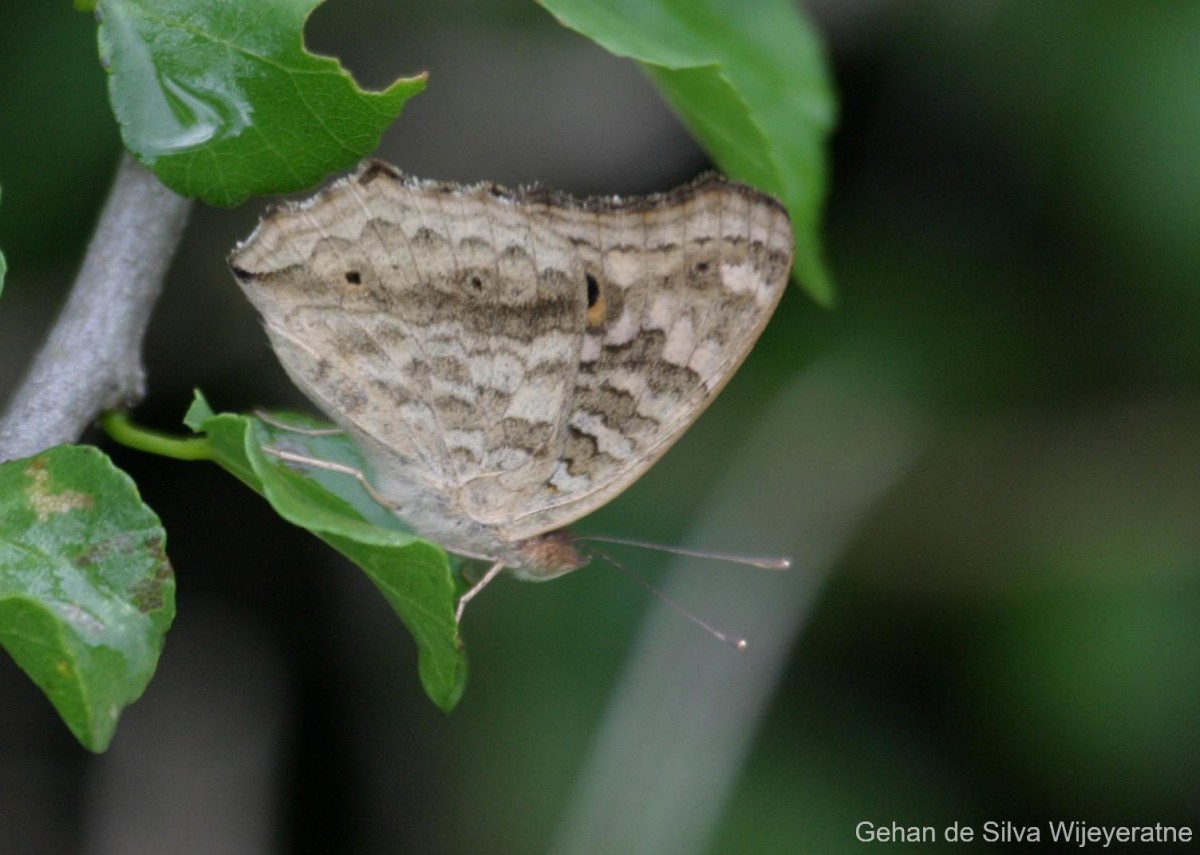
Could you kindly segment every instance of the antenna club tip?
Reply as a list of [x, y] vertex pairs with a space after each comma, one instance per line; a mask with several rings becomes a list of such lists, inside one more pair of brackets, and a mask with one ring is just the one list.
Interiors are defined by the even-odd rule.
[[746, 640], [742, 638], [738, 638], [731, 643], [734, 649], [740, 652], [748, 649], [748, 644]]

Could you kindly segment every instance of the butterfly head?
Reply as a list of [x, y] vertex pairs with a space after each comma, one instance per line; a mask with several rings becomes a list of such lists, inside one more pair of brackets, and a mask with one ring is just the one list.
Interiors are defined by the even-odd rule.
[[587, 565], [591, 559], [576, 546], [574, 537], [564, 528], [513, 543], [513, 551], [520, 557], [520, 563], [510, 569], [517, 578], [529, 581], [546, 581]]

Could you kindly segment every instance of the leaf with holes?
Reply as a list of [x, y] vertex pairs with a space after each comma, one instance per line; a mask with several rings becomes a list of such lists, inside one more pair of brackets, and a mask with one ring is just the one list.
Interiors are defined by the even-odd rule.
[[98, 0], [100, 60], [109, 73], [109, 94], [126, 146], [167, 185], [182, 195], [199, 197], [214, 205], [232, 206], [255, 194], [290, 192], [312, 186], [329, 173], [352, 165], [377, 147], [381, 134], [397, 117], [407, 99], [425, 88], [425, 75], [400, 79], [381, 92], [362, 91], [336, 59], [309, 54], [302, 45], [305, 19], [322, 0], [260, 0], [248, 4], [218, 0]]

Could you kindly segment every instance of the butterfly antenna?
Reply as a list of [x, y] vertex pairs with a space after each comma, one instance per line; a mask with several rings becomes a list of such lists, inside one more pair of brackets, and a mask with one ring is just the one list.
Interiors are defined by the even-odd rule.
[[668, 596], [631, 569], [608, 554], [594, 547], [583, 546], [584, 550], [593, 556], [601, 558], [620, 571], [684, 617], [697, 625], [716, 639], [740, 651], [747, 649], [748, 645], [744, 638], [730, 635], [717, 629]]
[[588, 536], [576, 536], [575, 541], [599, 542], [638, 547], [665, 553], [726, 562], [770, 570], [788, 570], [792, 565], [791, 559], [786, 557], [777, 557], [769, 558], [728, 554], [666, 546], [642, 541], [604, 536]]

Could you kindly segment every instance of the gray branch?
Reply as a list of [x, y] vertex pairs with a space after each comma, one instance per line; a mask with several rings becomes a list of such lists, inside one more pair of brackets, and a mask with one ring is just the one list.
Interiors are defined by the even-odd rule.
[[143, 396], [145, 382], [140, 350], [149, 319], [190, 210], [191, 202], [168, 190], [154, 175], [125, 153], [81, 268], [66, 303], [40, 353], [0, 419], [0, 461], [28, 456], [54, 445], [75, 441], [103, 410], [135, 403]]

